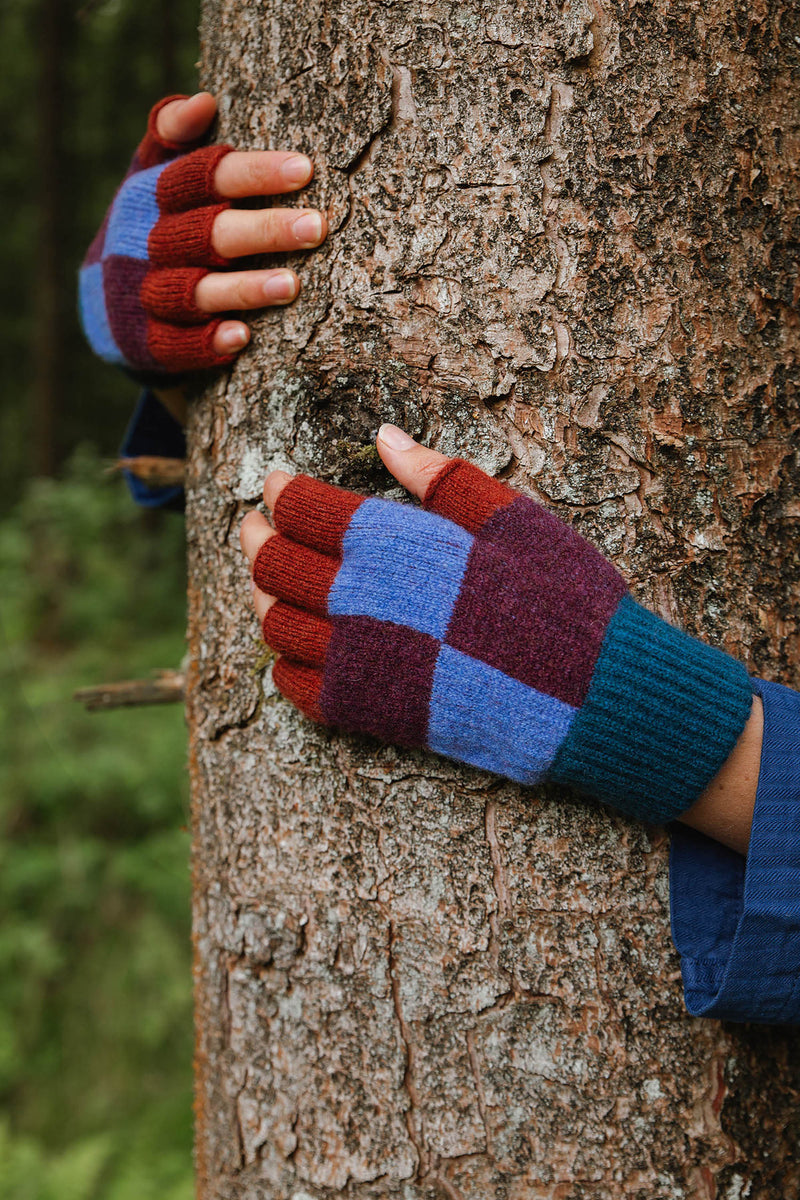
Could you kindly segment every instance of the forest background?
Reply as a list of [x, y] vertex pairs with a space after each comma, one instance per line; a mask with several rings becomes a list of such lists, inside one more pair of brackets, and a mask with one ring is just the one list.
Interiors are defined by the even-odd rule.
[[136, 398], [136, 386], [92, 357], [79, 330], [75, 304], [77, 267], [140, 136], [148, 108], [161, 94], [196, 88], [198, 6], [194, 0], [4, 0], [0, 10], [0, 111], [4, 136], [0, 167], [4, 212], [0, 240], [2, 339], [0, 409], [0, 1196], [8, 1200], [189, 1200], [192, 1194], [190, 893], [186, 737], [180, 705], [91, 715], [70, 698], [76, 687], [147, 675], [153, 668], [178, 666], [184, 653], [185, 585], [183, 523], [180, 515], [136, 510], [119, 475], [108, 474]]

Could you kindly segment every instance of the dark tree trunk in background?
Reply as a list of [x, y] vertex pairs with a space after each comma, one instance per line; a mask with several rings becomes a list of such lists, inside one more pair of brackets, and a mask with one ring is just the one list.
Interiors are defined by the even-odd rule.
[[36, 475], [53, 475], [58, 459], [58, 436], [57, 432], [59, 397], [64, 388], [64, 317], [62, 309], [65, 232], [64, 180], [67, 176], [64, 153], [65, 87], [65, 68], [72, 17], [66, 0], [41, 0], [33, 33], [37, 42], [39, 54], [37, 133], [38, 192], [37, 251], [33, 267], [35, 274], [33, 312], [34, 329], [32, 344], [34, 354], [31, 423], [31, 463]]
[[160, 55], [161, 89], [162, 94], [167, 95], [175, 91], [175, 81], [178, 75], [176, 49], [176, 26], [173, 0], [161, 0], [159, 7], [159, 41]]
[[204, 83], [221, 96], [220, 135], [244, 147], [303, 147], [315, 156], [318, 174], [306, 201], [328, 206], [332, 231], [325, 250], [299, 261], [305, 289], [295, 307], [259, 319], [252, 349], [193, 409], [188, 513], [191, 581], [189, 714], [194, 801], [197, 980], [197, 1164], [201, 1200], [378, 1200], [592, 1200], [798, 1197], [798, 1036], [687, 1018], [669, 930], [666, 835], [549, 791], [522, 790], [474, 770], [314, 729], [275, 695], [252, 613], [236, 532], [271, 466], [306, 470], [353, 487], [388, 489], [370, 445], [379, 422], [392, 419], [446, 452], [459, 451], [548, 504], [620, 564], [638, 597], [661, 614], [746, 658], [755, 672], [799, 684], [796, 260], [800, 10], [787, 0], [720, 3], [511, 0], [383, 4], [370, 0], [205, 0]]

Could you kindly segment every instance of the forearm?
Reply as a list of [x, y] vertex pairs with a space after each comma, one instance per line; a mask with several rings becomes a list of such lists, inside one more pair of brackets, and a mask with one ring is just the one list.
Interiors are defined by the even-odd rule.
[[762, 700], [754, 695], [752, 710], [746, 725], [730, 756], [695, 804], [679, 818], [682, 822], [711, 837], [743, 855], [747, 854], [759, 776], [764, 722]]

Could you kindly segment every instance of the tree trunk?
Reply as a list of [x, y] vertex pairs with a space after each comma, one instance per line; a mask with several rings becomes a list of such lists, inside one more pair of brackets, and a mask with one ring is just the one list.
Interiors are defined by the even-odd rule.
[[31, 391], [31, 469], [37, 475], [53, 475], [59, 456], [58, 434], [59, 400], [64, 384], [64, 327], [63, 292], [65, 229], [64, 182], [67, 176], [64, 148], [64, 120], [66, 109], [66, 90], [65, 70], [74, 17], [64, 0], [40, 0], [36, 12], [38, 60], [37, 115], [37, 149], [38, 169], [37, 192], [37, 238], [34, 264], [33, 349], [34, 367]]
[[176, 78], [178, 77], [176, 31], [176, 16], [174, 0], [160, 0], [158, 13], [159, 27], [159, 33], [158, 42], [160, 55], [161, 89], [163, 94], [167, 95], [174, 91]]
[[378, 3], [373, 0], [205, 0], [203, 82], [222, 97], [220, 135], [244, 147], [303, 148], [316, 158], [316, 182], [301, 201], [327, 206], [332, 230], [324, 250], [299, 260], [304, 289], [296, 306], [260, 317], [251, 351], [192, 410], [188, 512], [191, 572], [189, 715], [194, 802], [197, 977], [197, 1164], [201, 1199], [614, 1200], [619, 1197], [783, 1198], [800, 1196], [797, 1035], [686, 1017], [668, 924], [667, 836], [551, 790], [528, 791], [446, 761], [312, 728], [273, 692], [236, 535], [270, 467], [304, 470], [357, 489], [391, 489], [371, 447], [378, 423], [390, 419], [447, 453], [458, 451], [549, 505], [618, 563], [638, 597], [662, 615], [746, 658], [754, 672], [799, 684], [796, 270], [799, 9], [786, 0], [739, 3], [612, 0]]

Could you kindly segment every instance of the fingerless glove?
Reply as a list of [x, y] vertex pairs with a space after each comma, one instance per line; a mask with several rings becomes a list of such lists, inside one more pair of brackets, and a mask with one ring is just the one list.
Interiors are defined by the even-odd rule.
[[753, 694], [746, 669], [731, 657], [670, 626], [633, 600], [621, 575], [589, 543], [544, 508], [460, 460], [451, 460], [431, 483], [422, 509], [362, 496], [299, 475], [279, 496], [274, 515], [278, 535], [266, 541], [255, 558], [254, 579], [260, 590], [279, 598], [264, 618], [263, 637], [281, 656], [273, 670], [276, 687], [314, 720], [408, 746], [419, 746], [530, 785], [546, 778], [574, 786], [639, 819], [665, 823], [691, 806], [728, 757], [749, 716]]
[[226, 267], [229, 261], [212, 250], [211, 237], [215, 217], [230, 205], [215, 190], [213, 179], [219, 162], [232, 148], [224, 144], [186, 151], [186, 146], [161, 139], [156, 128], [158, 114], [165, 104], [182, 97], [171, 96], [158, 103], [150, 113], [147, 132], [83, 262], [79, 277], [80, 314], [87, 338], [98, 357], [123, 368], [145, 383], [169, 382], [171, 376], [188, 370], [225, 365], [235, 356], [217, 354], [211, 345], [220, 320], [200, 311], [194, 301], [195, 287], [211, 268]]

